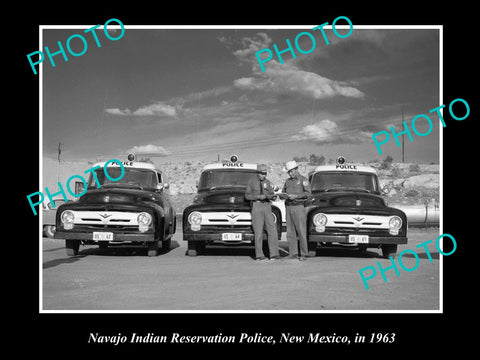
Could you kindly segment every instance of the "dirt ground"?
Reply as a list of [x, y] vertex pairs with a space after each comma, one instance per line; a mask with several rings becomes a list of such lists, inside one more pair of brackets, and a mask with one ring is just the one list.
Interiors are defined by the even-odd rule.
[[[144, 249], [132, 248], [100, 249], [96, 246], [81, 247], [78, 257], [67, 257], [63, 240], [43, 238], [42, 265], [40, 284], [42, 310], [92, 310], [213, 311], [233, 310], [272, 311], [324, 311], [423, 310], [434, 311], [440, 308], [440, 257], [436, 248], [430, 244], [428, 248], [433, 259], [432, 264], [423, 248], [414, 248], [419, 244], [430, 239], [434, 242], [439, 234], [437, 229], [410, 229], [408, 245], [399, 245], [398, 254], [406, 249], [415, 249], [419, 258], [419, 265], [415, 270], [408, 272], [399, 267], [400, 277], [392, 269], [385, 272], [388, 282], [384, 281], [378, 269], [377, 262], [384, 268], [391, 265], [390, 260], [382, 258], [380, 249], [370, 249], [364, 254], [353, 248], [321, 248], [317, 250], [317, 256], [304, 261], [282, 259], [278, 261], [258, 262], [253, 260], [253, 247], [211, 247], [206, 254], [195, 257], [186, 256], [186, 243], [182, 239], [181, 226], [177, 226], [170, 250], [155, 257], [147, 257]], [[367, 283], [370, 288], [366, 290], [358, 271], [368, 266], [376, 266], [378, 275]], [[414, 268], [417, 261], [411, 252], [406, 252], [402, 258], [403, 267]], [[280, 242], [281, 255], [286, 257], [288, 248], [284, 233]]]

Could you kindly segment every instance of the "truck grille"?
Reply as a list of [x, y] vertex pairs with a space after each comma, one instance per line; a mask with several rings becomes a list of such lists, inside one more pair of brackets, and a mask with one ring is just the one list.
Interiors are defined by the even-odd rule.
[[134, 227], [138, 226], [137, 217], [139, 213], [133, 212], [111, 211], [85, 210], [77, 210], [73, 211], [74, 215], [74, 222], [75, 226], [80, 225], [78, 226], [85, 225], [90, 226], [93, 228], [98, 227], [102, 228], [129, 227], [127, 226]]
[[327, 234], [339, 234], [337, 235], [346, 234], [360, 234], [383, 235], [389, 235], [389, 230], [387, 229], [365, 228], [341, 227], [326, 227], [324, 233]]

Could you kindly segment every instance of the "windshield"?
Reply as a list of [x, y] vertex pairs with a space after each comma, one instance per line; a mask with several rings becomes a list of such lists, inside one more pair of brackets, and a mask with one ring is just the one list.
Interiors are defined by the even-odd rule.
[[246, 187], [247, 183], [249, 179], [256, 176], [256, 171], [252, 170], [248, 171], [242, 170], [207, 170], [209, 171], [204, 171], [201, 175], [198, 188], [198, 191], [207, 190], [212, 190], [216, 188], [239, 187]]
[[[112, 181], [106, 177], [103, 168], [95, 170], [95, 173], [99, 183], [102, 186], [107, 186], [112, 185], [120, 187], [126, 187], [143, 189], [144, 188], [155, 188], [158, 182], [156, 172], [148, 169], [143, 169], [127, 167], [124, 167], [125, 172], [122, 178], [117, 181]], [[115, 179], [120, 177], [122, 171], [120, 167], [108, 167], [108, 173], [111, 178]], [[88, 181], [88, 187], [97, 187], [97, 186], [91, 174]]]
[[339, 172], [323, 172], [314, 174], [311, 180], [312, 191], [319, 191], [352, 190], [364, 190], [375, 193], [379, 193], [378, 181], [375, 174], [367, 173]]

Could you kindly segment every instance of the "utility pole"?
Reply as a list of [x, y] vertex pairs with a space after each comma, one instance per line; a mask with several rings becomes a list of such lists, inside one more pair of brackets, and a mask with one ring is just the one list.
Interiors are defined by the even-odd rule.
[[405, 161], [404, 148], [404, 134], [405, 130], [404, 119], [404, 107], [402, 103], [402, 124], [403, 128], [402, 135], [402, 163], [406, 162]]
[[60, 141], [58, 144], [57, 152], [58, 156], [57, 154], [58, 161], [57, 168], [57, 185], [58, 187], [59, 179], [59, 171], [60, 161], [61, 149], [61, 145], [63, 145]]

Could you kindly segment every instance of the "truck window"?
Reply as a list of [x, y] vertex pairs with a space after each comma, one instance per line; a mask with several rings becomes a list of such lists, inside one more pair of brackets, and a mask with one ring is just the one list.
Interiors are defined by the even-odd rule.
[[[110, 184], [119, 186], [147, 188], [156, 188], [157, 180], [156, 172], [148, 169], [144, 169], [128, 167], [124, 167], [125, 172], [122, 178], [117, 181], [113, 181], [107, 178], [102, 168], [96, 170], [95, 173], [100, 185], [108, 185]], [[119, 178], [121, 174], [121, 167], [108, 167], [108, 173], [111, 178]], [[88, 181], [88, 188], [96, 188], [97, 186], [91, 174]]]
[[312, 191], [339, 190], [346, 190], [363, 189], [375, 193], [379, 193], [378, 181], [375, 174], [367, 173], [341, 172], [320, 172], [315, 174], [311, 177]]
[[201, 173], [199, 184], [198, 191], [202, 191], [209, 190], [214, 188], [229, 187], [243, 187], [245, 188], [250, 178], [255, 177], [256, 175], [256, 171], [248, 170], [208, 170]]

